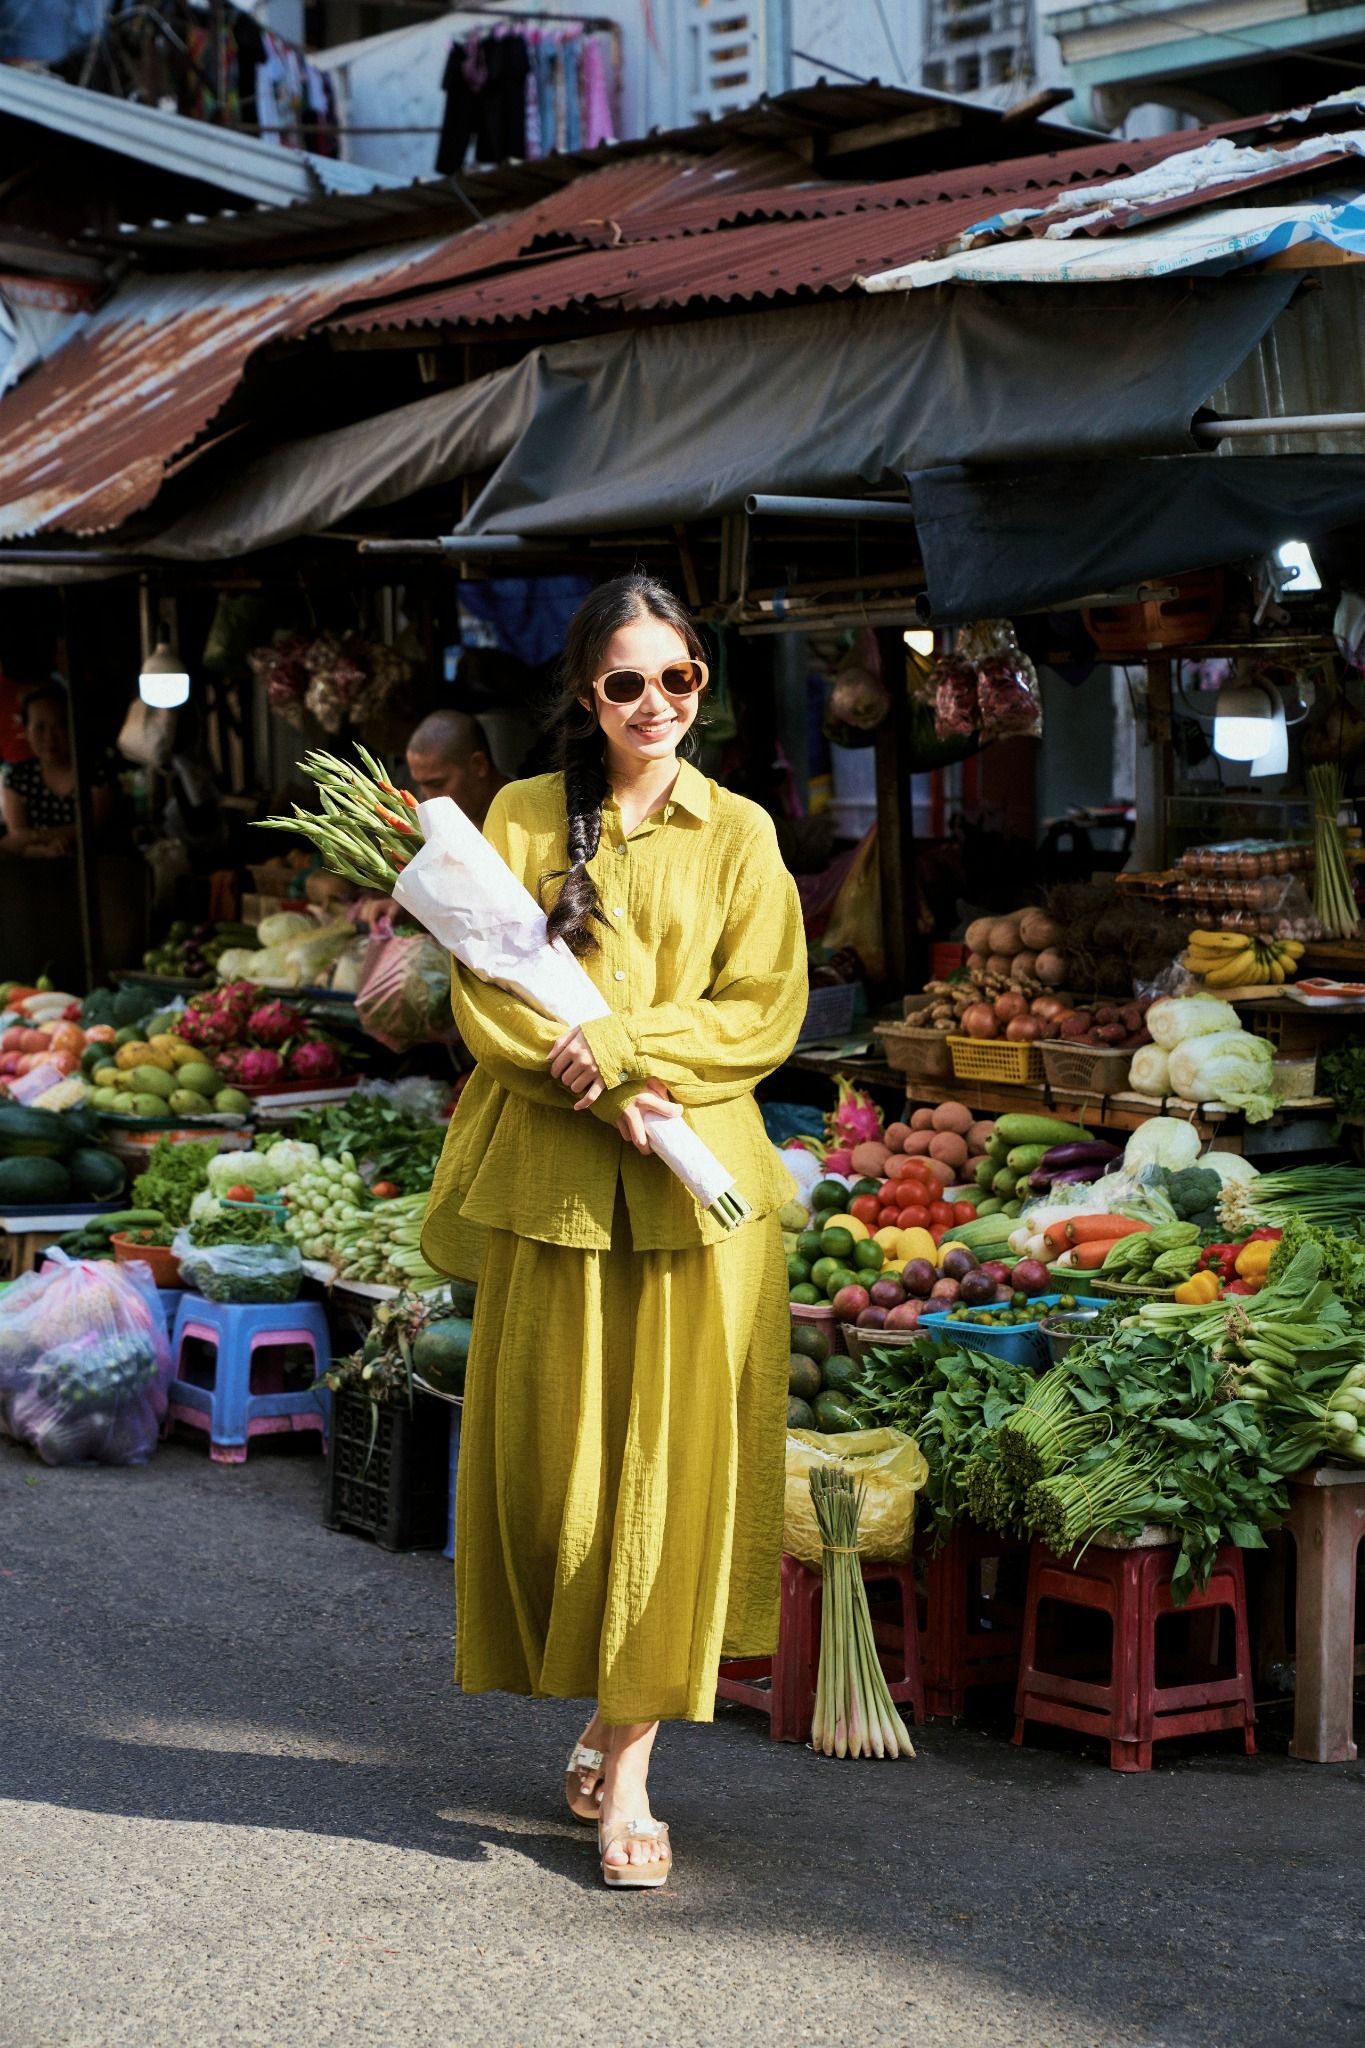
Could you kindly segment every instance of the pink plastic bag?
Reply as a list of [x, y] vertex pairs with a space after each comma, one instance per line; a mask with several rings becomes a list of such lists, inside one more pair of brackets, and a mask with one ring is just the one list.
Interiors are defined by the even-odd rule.
[[167, 1407], [171, 1362], [164, 1315], [149, 1267], [141, 1262], [73, 1261], [54, 1249], [40, 1273], [25, 1276], [0, 1298], [0, 1426], [53, 1466], [88, 1461], [119, 1465], [145, 1463], [155, 1447]]
[[377, 938], [366, 953], [356, 996], [357, 1017], [366, 1033], [394, 1052], [419, 1044], [452, 1042], [457, 1036], [450, 1005], [451, 967], [449, 954], [426, 934]]

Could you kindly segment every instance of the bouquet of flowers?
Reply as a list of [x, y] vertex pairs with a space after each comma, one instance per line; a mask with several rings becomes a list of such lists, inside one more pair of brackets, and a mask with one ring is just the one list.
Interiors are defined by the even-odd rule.
[[[483, 979], [516, 994], [544, 1016], [574, 1027], [609, 1014], [609, 1006], [566, 945], [548, 936], [544, 912], [481, 833], [447, 796], [422, 803], [394, 786], [365, 748], [357, 746], [363, 769], [319, 751], [305, 755], [302, 765], [318, 786], [323, 813], [315, 815], [295, 806], [293, 817], [267, 820], [269, 826], [306, 835], [319, 849], [330, 868], [363, 886], [388, 892], [453, 956]], [[735, 1229], [753, 1213], [728, 1172], [681, 1117], [649, 1121], [650, 1149], [681, 1179], [706, 1212], [728, 1229]]]

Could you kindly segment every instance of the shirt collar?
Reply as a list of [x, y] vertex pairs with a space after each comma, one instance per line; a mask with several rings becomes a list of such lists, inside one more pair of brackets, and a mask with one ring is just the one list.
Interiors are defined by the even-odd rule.
[[690, 761], [684, 759], [679, 762], [679, 772], [670, 797], [670, 804], [685, 811], [699, 822], [706, 822], [709, 818], [711, 806], [711, 787], [709, 782]]

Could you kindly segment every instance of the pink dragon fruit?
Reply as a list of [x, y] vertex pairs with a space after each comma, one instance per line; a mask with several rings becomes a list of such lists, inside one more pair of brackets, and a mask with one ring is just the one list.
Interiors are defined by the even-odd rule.
[[311, 1040], [297, 1044], [288, 1056], [288, 1065], [291, 1078], [311, 1080], [331, 1080], [339, 1075], [341, 1066], [336, 1047], [326, 1040]]
[[284, 1063], [278, 1051], [265, 1047], [234, 1047], [217, 1055], [215, 1065], [226, 1081], [234, 1085], [268, 1085], [285, 1077]]
[[[884, 1135], [880, 1114], [869, 1096], [856, 1088], [843, 1075], [836, 1075], [838, 1095], [834, 1110], [827, 1119], [827, 1132], [834, 1146], [850, 1151], [865, 1141], [880, 1141]], [[837, 1171], [831, 1154], [826, 1157], [825, 1166], [832, 1173]]]
[[306, 1028], [306, 1021], [303, 1014], [277, 999], [262, 1004], [250, 1012], [246, 1021], [246, 1034], [259, 1045], [277, 1048]]

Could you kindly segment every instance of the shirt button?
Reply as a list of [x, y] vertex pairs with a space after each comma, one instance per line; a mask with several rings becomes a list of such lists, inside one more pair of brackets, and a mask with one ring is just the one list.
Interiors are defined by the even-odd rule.
[[616, 851], [619, 856], [624, 857], [628, 850], [624, 844], [617, 847]]
[[618, 982], [625, 980], [625, 974], [623, 970], [616, 970], [614, 973], [614, 979]]
[[613, 907], [613, 915], [617, 917], [623, 917], [625, 914], [625, 907], [618, 905]]

